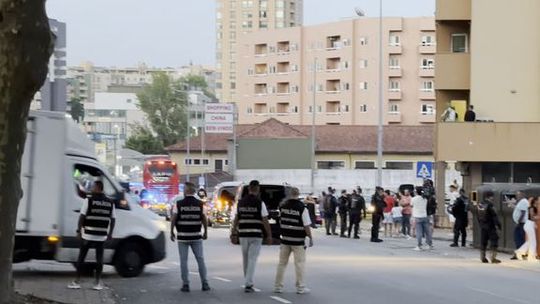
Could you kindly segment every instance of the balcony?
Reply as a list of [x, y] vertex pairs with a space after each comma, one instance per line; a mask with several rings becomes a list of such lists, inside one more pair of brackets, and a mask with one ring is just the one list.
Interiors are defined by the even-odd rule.
[[434, 90], [421, 89], [419, 93], [419, 99], [424, 100], [435, 100], [435, 94]]
[[[531, 140], [531, 135], [536, 134], [540, 134], [540, 123], [491, 123], [484, 122], [472, 123], [437, 123], [436, 156], [436, 160], [445, 161], [484, 162], [537, 162], [540, 148], [540, 141], [536, 140]], [[524, 142], [528, 144], [527, 148], [517, 149], [516, 147], [523, 147]]]
[[256, 83], [254, 92], [256, 96], [263, 96], [268, 94], [268, 89], [266, 84], [257, 84]]
[[255, 66], [255, 76], [267, 76], [268, 74], [268, 68], [267, 64], [258, 64], [256, 65]]
[[435, 19], [439, 21], [462, 20], [471, 20], [471, 0], [437, 0], [436, 8]]
[[339, 93], [341, 90], [341, 84], [340, 80], [327, 80], [326, 83], [326, 93], [335, 94]]
[[340, 71], [341, 61], [342, 60], [338, 57], [334, 57], [336, 58], [328, 58], [326, 61], [326, 71], [329, 72], [335, 72]]
[[388, 77], [402, 77], [402, 69], [399, 67], [390, 67], [388, 73]]
[[419, 114], [418, 121], [421, 123], [429, 124], [430, 123], [435, 123], [436, 121], [435, 114], [432, 112], [422, 112]]
[[435, 54], [436, 52], [436, 44], [421, 44], [419, 47], [419, 53], [422, 54]]
[[290, 71], [290, 63], [288, 62], [278, 62], [277, 65], [277, 73], [280, 74], [288, 74]]
[[389, 112], [387, 115], [387, 119], [388, 123], [401, 123], [402, 121], [402, 114], [399, 112]]
[[277, 54], [280, 55], [286, 55], [290, 53], [290, 42], [288, 41], [277, 42]]
[[419, 72], [419, 76], [422, 77], [435, 77], [435, 67], [433, 66], [420, 66]]
[[281, 83], [277, 83], [277, 94], [280, 95], [287, 95], [291, 94], [290, 89], [290, 83], [288, 82], [279, 82]]
[[326, 40], [326, 49], [329, 50], [334, 50], [339, 49], [342, 47], [341, 36], [328, 36]]
[[402, 54], [403, 51], [402, 48], [401, 44], [392, 44], [388, 45], [388, 53], [391, 54]]
[[446, 53], [444, 54], [437, 54], [435, 60], [437, 64], [437, 68], [435, 72], [435, 76], [437, 80], [437, 90], [470, 90], [470, 53]]
[[387, 92], [387, 96], [388, 100], [401, 100], [402, 98], [402, 94], [401, 90], [391, 90]]
[[267, 55], [268, 53], [268, 48], [267, 44], [258, 44], [256, 45], [255, 46], [255, 56], [258, 57], [263, 57]]

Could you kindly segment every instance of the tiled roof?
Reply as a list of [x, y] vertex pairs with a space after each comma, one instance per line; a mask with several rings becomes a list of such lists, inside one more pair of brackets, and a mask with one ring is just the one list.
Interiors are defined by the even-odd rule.
[[[355, 126], [333, 125], [316, 126], [317, 153], [376, 153], [377, 147], [377, 126]], [[402, 154], [433, 154], [434, 126], [397, 126], [391, 125], [384, 127], [383, 149], [385, 153]], [[238, 138], [278, 138], [282, 139], [297, 138], [311, 138], [311, 126], [293, 126], [285, 124], [275, 119], [270, 119], [260, 124], [237, 126]], [[211, 152], [227, 152], [228, 142], [232, 139], [232, 134], [204, 134], [205, 150]], [[177, 152], [186, 151], [187, 147], [186, 142], [182, 141], [166, 149], [170, 152]], [[201, 151], [201, 137], [193, 137], [190, 143], [190, 151]]]

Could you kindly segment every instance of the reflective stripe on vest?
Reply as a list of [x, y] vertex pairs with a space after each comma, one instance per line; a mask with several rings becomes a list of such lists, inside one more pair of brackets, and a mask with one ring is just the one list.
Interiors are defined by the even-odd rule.
[[281, 239], [282, 243], [286, 245], [297, 246], [304, 246], [306, 234], [302, 218], [302, 215], [306, 207], [301, 201], [292, 199], [285, 202], [280, 208], [280, 223]]
[[178, 211], [176, 224], [177, 234], [177, 239], [180, 241], [187, 241], [198, 240], [202, 238], [201, 228], [202, 224], [202, 219], [203, 209], [202, 202], [192, 196], [188, 196], [183, 199], [177, 202], [177, 211]]
[[262, 201], [257, 197], [253, 195], [248, 195], [239, 201], [237, 208], [238, 224], [239, 238], [246, 238], [250, 237], [257, 238], [263, 238], [263, 228], [261, 211], [262, 209]]

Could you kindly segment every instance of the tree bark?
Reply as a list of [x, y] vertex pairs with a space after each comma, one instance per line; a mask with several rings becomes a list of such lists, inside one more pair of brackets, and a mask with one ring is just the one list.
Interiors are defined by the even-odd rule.
[[22, 196], [20, 181], [21, 160], [26, 136], [26, 125], [30, 104], [35, 94], [40, 88], [46, 78], [49, 58], [53, 48], [53, 39], [51, 34], [45, 9], [45, 0], [0, 0], [0, 304], [9, 303], [13, 285], [11, 271], [16, 218], [19, 201]]

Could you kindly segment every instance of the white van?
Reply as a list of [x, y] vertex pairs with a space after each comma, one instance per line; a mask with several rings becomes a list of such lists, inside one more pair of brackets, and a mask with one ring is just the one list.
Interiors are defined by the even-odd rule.
[[[30, 113], [27, 125], [27, 136], [22, 162], [21, 179], [23, 195], [18, 209], [14, 253], [14, 262], [21, 262], [33, 259], [42, 259], [73, 263], [77, 260], [80, 242], [76, 234], [80, 209], [93, 182], [98, 179], [104, 182], [104, 193], [115, 202], [116, 212], [116, 224], [112, 240], [107, 242], [105, 246], [104, 262], [113, 266], [121, 276], [128, 277], [138, 276], [147, 264], [165, 259], [165, 234], [166, 224], [156, 214], [144, 209], [124, 195], [122, 188], [97, 160], [94, 145], [71, 118], [62, 113], [56, 113], [39, 111]], [[87, 261], [95, 261], [94, 250], [88, 253]]]

